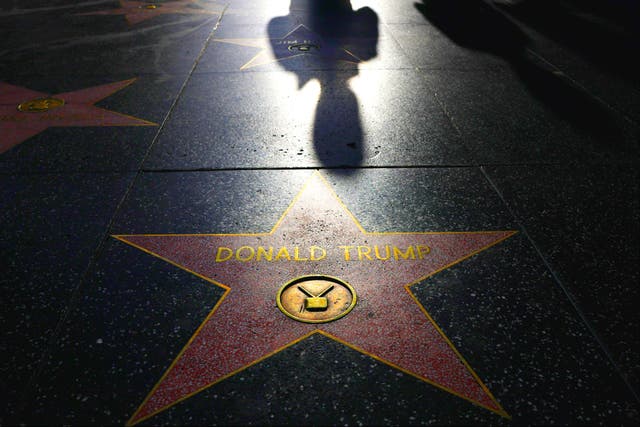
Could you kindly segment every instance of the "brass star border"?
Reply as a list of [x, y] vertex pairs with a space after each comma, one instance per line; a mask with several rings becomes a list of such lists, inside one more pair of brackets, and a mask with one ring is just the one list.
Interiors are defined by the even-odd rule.
[[74, 91], [54, 94], [36, 91], [22, 87], [0, 82], [0, 154], [51, 127], [120, 126], [156, 126], [158, 124], [95, 106], [95, 104], [132, 84], [137, 78], [132, 79], [95, 86]]

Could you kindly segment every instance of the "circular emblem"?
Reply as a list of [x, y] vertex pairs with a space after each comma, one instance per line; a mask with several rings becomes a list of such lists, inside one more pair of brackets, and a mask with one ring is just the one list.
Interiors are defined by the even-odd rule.
[[18, 105], [17, 110], [24, 112], [44, 112], [60, 107], [64, 105], [64, 100], [56, 98], [48, 97], [50, 98], [39, 98], [24, 102]]
[[296, 278], [284, 284], [277, 293], [276, 301], [279, 309], [287, 316], [298, 321], [308, 323], [325, 323], [341, 318], [350, 312], [356, 304], [356, 294], [354, 288], [347, 283], [337, 278], [323, 275], [311, 275]]
[[320, 46], [314, 44], [306, 43], [299, 43], [297, 44], [293, 44], [288, 46], [288, 50], [296, 52], [308, 53], [314, 51], [320, 50]]

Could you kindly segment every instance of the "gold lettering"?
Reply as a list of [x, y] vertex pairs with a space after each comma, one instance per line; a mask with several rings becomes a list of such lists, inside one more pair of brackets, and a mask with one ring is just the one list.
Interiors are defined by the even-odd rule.
[[363, 256], [364, 257], [369, 260], [373, 260], [370, 254], [371, 250], [372, 249], [368, 246], [358, 246], [357, 249], [358, 254], [358, 258], [360, 261], [363, 260]]
[[385, 257], [382, 257], [379, 252], [379, 247], [376, 245], [374, 245], [374, 250], [376, 258], [380, 260], [389, 260], [391, 255], [390, 252], [389, 246], [387, 245], [385, 245], [385, 249], [386, 255]]
[[299, 255], [299, 248], [297, 245], [294, 249], [294, 261], [308, 261], [308, 258], [300, 258]]
[[[233, 256], [233, 252], [230, 248], [224, 247], [219, 247], [217, 251], [215, 262], [223, 262], [228, 260]], [[225, 256], [222, 252], [226, 252]]]
[[[311, 246], [307, 249], [295, 246], [292, 254], [286, 246], [278, 248], [274, 259], [274, 247], [270, 246], [266, 248], [262, 246], [242, 246], [237, 249], [226, 247], [217, 247], [215, 262], [224, 262], [233, 259], [241, 262], [262, 261], [272, 262], [277, 261], [318, 261], [326, 259], [327, 250], [319, 246]], [[376, 260], [387, 261], [393, 256], [394, 260], [424, 259], [432, 251], [428, 245], [421, 244], [409, 245], [406, 249], [394, 245], [374, 246], [363, 245], [355, 246], [338, 246], [343, 252], [344, 261], [356, 260], [355, 255], [359, 261], [367, 260], [371, 261]], [[308, 251], [308, 257], [305, 257], [304, 251]]]
[[418, 251], [418, 255], [420, 259], [424, 259], [424, 255], [426, 255], [430, 253], [430, 247], [426, 245], [416, 245], [417, 251]]
[[[310, 259], [313, 261], [318, 261], [323, 259], [326, 258], [326, 250], [320, 247], [316, 246], [311, 246], [310, 251]], [[316, 255], [316, 251], [320, 251], [320, 255], [318, 258]]]
[[272, 261], [273, 257], [273, 247], [269, 247], [269, 251], [266, 251], [263, 247], [259, 246], [257, 249], [257, 253], [256, 260], [259, 261], [264, 257], [266, 261]]
[[344, 259], [347, 261], [351, 260], [350, 259], [350, 254], [349, 250], [355, 248], [352, 246], [340, 246], [338, 247], [344, 250]]
[[395, 246], [393, 246], [393, 250], [394, 258], [399, 261], [399, 257], [401, 257], [406, 260], [407, 259], [412, 258], [410, 259], [415, 259], [415, 255], [414, 251], [413, 246], [409, 246], [405, 252], [403, 253], [400, 249]]
[[[242, 246], [236, 250], [236, 259], [242, 262], [247, 262], [254, 258], [255, 252], [253, 248], [249, 246]], [[243, 250], [248, 252], [248, 255], [243, 257], [241, 254]]]
[[276, 261], [280, 260], [280, 258], [285, 258], [290, 261], [291, 259], [288, 251], [286, 247], [281, 247], [278, 252], [275, 258], [275, 262]]

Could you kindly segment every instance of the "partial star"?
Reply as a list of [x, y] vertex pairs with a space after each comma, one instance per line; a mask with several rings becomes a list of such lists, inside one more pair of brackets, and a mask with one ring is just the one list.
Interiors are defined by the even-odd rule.
[[[254, 234], [190, 234], [118, 235], [113, 237], [168, 262], [224, 289], [225, 293], [129, 421], [130, 425], [138, 423], [314, 334], [321, 334], [474, 404], [506, 417], [506, 412], [412, 293], [411, 286], [512, 236], [516, 231], [444, 232], [366, 232], [318, 173], [314, 173], [270, 233]], [[326, 323], [305, 323], [288, 316], [276, 306], [276, 296], [283, 284], [305, 275], [324, 275], [338, 278], [351, 285], [357, 295], [357, 305], [343, 317]]]
[[226, 43], [260, 49], [258, 53], [239, 69], [243, 70], [275, 62], [279, 62], [305, 55], [311, 55], [330, 60], [357, 63], [361, 62], [360, 58], [339, 45], [339, 40], [326, 40], [302, 24], [301, 24], [281, 38], [277, 39], [261, 38], [244, 38], [214, 39], [215, 42]]
[[225, 6], [213, 3], [208, 3], [203, 7], [201, 0], [178, 0], [163, 2], [120, 0], [120, 8], [81, 13], [77, 15], [124, 15], [126, 20], [130, 25], [134, 25], [162, 14], [197, 14], [220, 15], [223, 11]]
[[94, 104], [133, 83], [137, 79], [133, 79], [52, 95], [0, 82], [0, 154], [27, 139], [51, 127], [94, 126], [157, 126], [157, 124], [147, 121], [101, 108]]

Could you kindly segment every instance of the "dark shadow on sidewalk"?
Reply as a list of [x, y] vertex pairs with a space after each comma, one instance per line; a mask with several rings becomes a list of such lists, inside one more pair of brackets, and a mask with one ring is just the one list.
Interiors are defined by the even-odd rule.
[[[273, 54], [283, 68], [296, 74], [299, 88], [314, 78], [320, 82], [321, 91], [314, 117], [313, 138], [315, 153], [324, 166], [339, 168], [353, 168], [362, 164], [364, 143], [361, 119], [357, 98], [349, 86], [349, 80], [358, 74], [358, 63], [371, 59], [377, 55], [378, 30], [378, 18], [375, 12], [367, 7], [354, 11], [349, 0], [291, 0], [289, 15], [273, 18], [267, 28]], [[345, 174], [354, 169], [338, 169]]]
[[[619, 119], [613, 111], [573, 83], [568, 78], [528, 50], [530, 40], [521, 28], [490, 3], [484, 0], [422, 0], [422, 3], [416, 3], [415, 7], [424, 15], [426, 19], [456, 44], [465, 48], [487, 52], [502, 57], [509, 62], [520, 79], [532, 95], [560, 117], [569, 122], [575, 127], [593, 136], [599, 141], [608, 145], [625, 143], [625, 137]], [[549, 10], [548, 14], [553, 14], [553, 10]]]
[[575, 53], [599, 69], [610, 72], [618, 78], [623, 78], [631, 82], [640, 83], [640, 63], [634, 58], [640, 50], [640, 3], [636, 0], [521, 0], [515, 4], [496, 3], [497, 7], [518, 21], [523, 23]]

